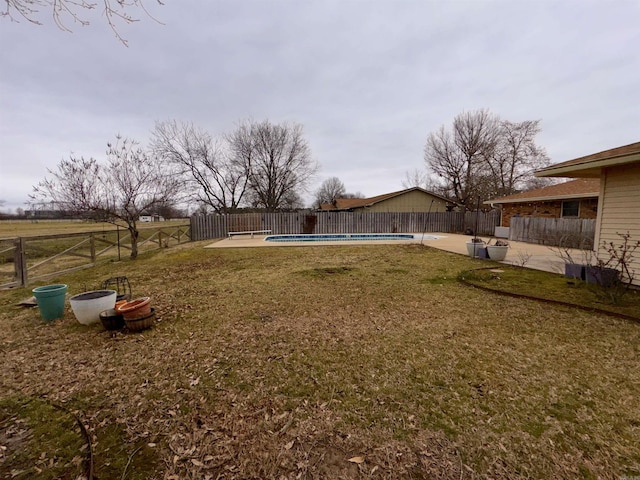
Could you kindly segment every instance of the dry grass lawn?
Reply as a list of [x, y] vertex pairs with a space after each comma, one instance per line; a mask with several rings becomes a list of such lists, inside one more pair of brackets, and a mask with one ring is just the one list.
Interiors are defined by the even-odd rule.
[[[220, 479], [299, 478], [611, 478], [640, 475], [640, 324], [535, 301], [505, 297], [459, 284], [455, 276], [481, 262], [418, 245], [351, 246], [262, 249], [203, 249], [197, 245], [145, 254], [138, 261], [115, 263], [54, 279], [69, 284], [72, 295], [113, 275], [127, 275], [137, 295], [151, 295], [160, 318], [151, 330], [138, 334], [104, 332], [101, 326], [81, 327], [68, 310], [64, 319], [45, 326], [35, 310], [13, 306], [28, 290], [0, 292], [0, 445], [0, 477], [76, 478], [77, 472], [62, 474], [87, 456], [87, 449], [55, 457], [37, 441], [38, 416], [23, 405], [58, 405], [82, 420], [92, 438], [96, 478]], [[15, 456], [18, 445], [32, 456], [31, 464]], [[22, 421], [22, 437], [9, 439], [18, 421]]]

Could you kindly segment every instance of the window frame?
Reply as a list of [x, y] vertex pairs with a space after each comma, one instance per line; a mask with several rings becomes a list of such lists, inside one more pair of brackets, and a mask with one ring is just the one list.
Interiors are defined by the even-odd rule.
[[[561, 204], [561, 218], [579, 218], [580, 216], [580, 200], [563, 200]], [[576, 204], [576, 205], [575, 209], [576, 213], [575, 215], [566, 215], [565, 212], [565, 204]]]

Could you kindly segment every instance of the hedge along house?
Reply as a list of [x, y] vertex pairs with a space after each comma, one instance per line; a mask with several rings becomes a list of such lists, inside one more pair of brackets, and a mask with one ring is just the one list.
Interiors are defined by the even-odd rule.
[[360, 211], [375, 212], [442, 212], [451, 211], [458, 205], [448, 199], [418, 187], [414, 187], [404, 190], [390, 193], [368, 198], [340, 198], [336, 199], [335, 203], [328, 203], [320, 205], [320, 210], [325, 211], [349, 211], [356, 212]]
[[[640, 240], [640, 142], [615, 148], [554, 165], [538, 171], [535, 175], [539, 177], [599, 178], [599, 193], [595, 240], [599, 255], [606, 257], [605, 245], [612, 241], [616, 246], [622, 242], [619, 234], [629, 233], [633, 242]], [[635, 255], [629, 267], [635, 271], [634, 285], [640, 285], [640, 255]]]
[[501, 207], [501, 227], [510, 227], [512, 217], [564, 218], [596, 219], [600, 186], [599, 179], [578, 179], [490, 200], [485, 202], [493, 207]]

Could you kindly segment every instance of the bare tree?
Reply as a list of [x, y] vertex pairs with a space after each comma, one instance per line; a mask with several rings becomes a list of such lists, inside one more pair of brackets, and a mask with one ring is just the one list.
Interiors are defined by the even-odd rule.
[[[82, 12], [96, 9], [98, 5], [97, 1], [83, 0], [4, 0], [6, 5], [5, 9], [0, 15], [14, 19], [18, 17], [23, 18], [29, 22], [38, 25], [42, 24], [37, 18], [43, 8], [51, 13], [55, 24], [63, 31], [69, 32], [72, 30], [67, 25], [69, 21], [84, 26], [89, 25], [89, 21], [83, 18]], [[130, 12], [138, 9], [151, 18], [153, 18], [147, 10], [143, 0], [102, 0], [103, 13], [110, 27], [118, 39], [126, 45], [126, 40], [119, 35], [117, 28], [117, 22], [130, 23], [138, 21]], [[163, 5], [163, 0], [155, 0], [159, 5]]]
[[68, 160], [63, 158], [55, 171], [48, 170], [50, 175], [34, 187], [34, 191], [30, 196], [32, 203], [41, 205], [46, 204], [63, 210], [88, 213], [94, 218], [118, 225], [124, 223], [131, 236], [131, 260], [138, 256], [138, 232], [137, 223], [141, 214], [172, 201], [178, 197], [182, 183], [179, 177], [166, 169], [154, 158], [140, 148], [137, 142], [117, 136], [114, 144], [108, 144], [106, 165], [100, 164], [96, 159], [71, 156]]
[[444, 197], [448, 197], [450, 195], [450, 191], [446, 187], [444, 183], [440, 181], [440, 178], [430, 174], [426, 171], [421, 170], [416, 168], [412, 171], [405, 172], [405, 178], [401, 182], [402, 188], [407, 189], [417, 187]]
[[352, 199], [362, 199], [367, 197], [361, 192], [359, 191], [353, 192], [355, 193], [349, 192], [343, 194], [341, 198]]
[[527, 179], [522, 183], [522, 187], [519, 191], [527, 191], [536, 189], [557, 184], [561, 183], [565, 180], [559, 177], [555, 178], [549, 177], [532, 177]]
[[227, 151], [206, 132], [186, 123], [179, 124], [175, 121], [157, 122], [152, 133], [151, 147], [154, 153], [177, 168], [179, 173], [184, 176], [186, 184], [190, 186], [191, 197], [201, 204], [207, 205], [217, 213], [224, 214], [234, 212], [241, 204], [247, 188], [251, 166], [251, 155], [243, 156], [232, 150]]
[[324, 181], [315, 193], [315, 201], [314, 206], [318, 208], [323, 204], [329, 203], [334, 204], [338, 198], [344, 198], [346, 191], [344, 184], [338, 177], [330, 177]]
[[499, 128], [499, 122], [497, 118], [486, 110], [479, 110], [475, 112], [465, 112], [455, 117], [451, 132], [442, 126], [438, 131], [429, 135], [425, 148], [424, 156], [428, 166], [432, 172], [441, 178], [448, 195], [466, 208], [472, 208], [477, 196], [482, 194], [487, 182], [486, 161], [495, 147]]
[[317, 164], [312, 160], [309, 147], [303, 136], [302, 126], [298, 124], [273, 124], [266, 120], [259, 123], [252, 121], [245, 121], [231, 134], [227, 136], [228, 145], [232, 156], [237, 163], [251, 166], [248, 195], [252, 206], [274, 211], [293, 208], [300, 203], [301, 192], [305, 190], [308, 183], [317, 170]]
[[498, 141], [491, 154], [487, 159], [487, 163], [494, 185], [492, 195], [497, 196], [509, 195], [525, 189], [529, 183], [533, 183], [534, 171], [549, 165], [550, 161], [544, 149], [535, 144], [535, 138], [540, 131], [539, 120], [533, 121], [514, 122], [506, 121], [500, 122]]
[[284, 196], [280, 206], [277, 210], [288, 211], [294, 211], [303, 208], [304, 204], [303, 205], [303, 200], [300, 194], [296, 191], [292, 191]]
[[426, 188], [430, 181], [428, 173], [429, 172], [416, 168], [414, 170], [405, 172], [405, 178], [401, 182], [402, 188], [407, 189], [415, 187]]
[[449, 195], [449, 192], [443, 183], [439, 182], [437, 177], [430, 175], [428, 171], [417, 169], [405, 172], [405, 178], [401, 182], [402, 187], [406, 189], [418, 187], [433, 193], [446, 197]]
[[487, 110], [480, 110], [473, 112], [465, 112], [455, 117], [451, 131], [442, 126], [437, 132], [429, 134], [425, 148], [424, 157], [429, 169], [436, 176], [435, 181], [443, 187], [441, 193], [454, 199], [468, 209], [473, 208], [478, 197], [484, 199], [514, 193], [523, 189], [531, 182], [534, 170], [548, 165], [549, 161], [543, 148], [536, 145], [535, 138], [540, 131], [539, 121], [528, 121], [517, 123], [502, 120]]

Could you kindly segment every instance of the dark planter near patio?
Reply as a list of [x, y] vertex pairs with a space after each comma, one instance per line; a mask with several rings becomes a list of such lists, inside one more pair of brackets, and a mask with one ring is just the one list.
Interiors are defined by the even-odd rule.
[[585, 280], [586, 278], [586, 265], [579, 264], [575, 264], [567, 263], [565, 266], [565, 277], [576, 279]]
[[586, 266], [586, 281], [589, 283], [593, 283], [598, 284], [606, 288], [614, 286], [620, 279], [619, 272], [615, 269], [597, 266]]

